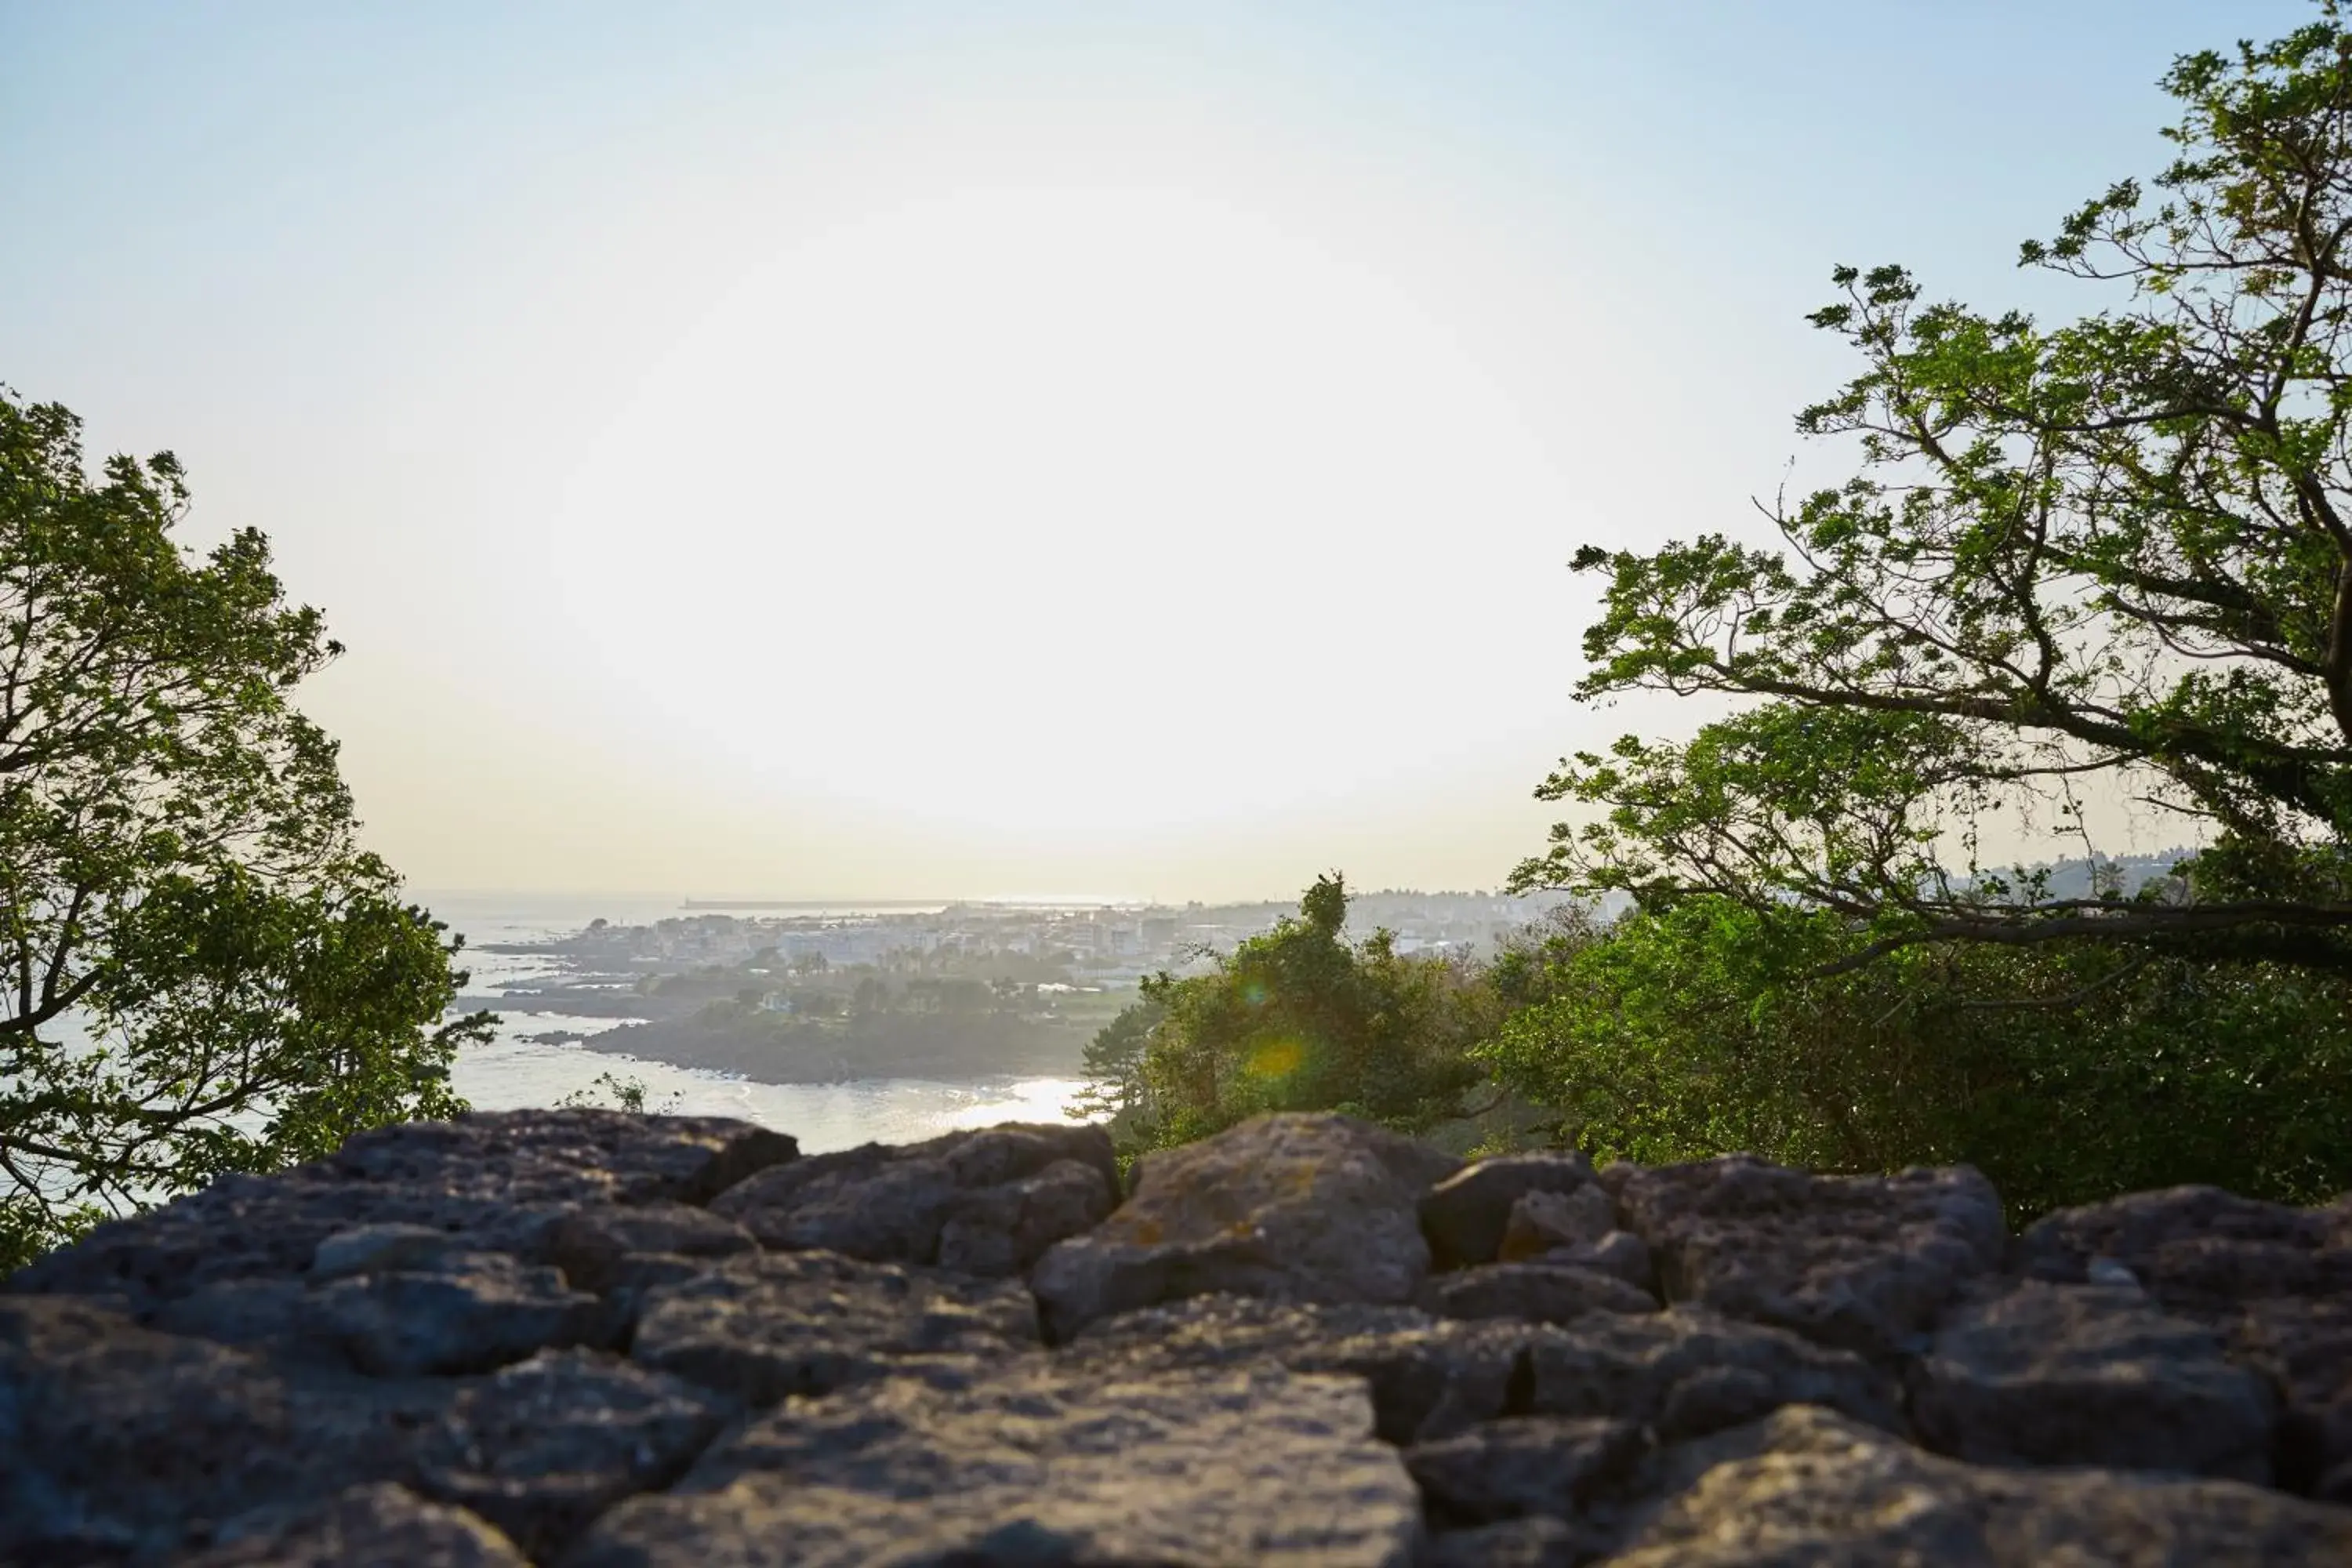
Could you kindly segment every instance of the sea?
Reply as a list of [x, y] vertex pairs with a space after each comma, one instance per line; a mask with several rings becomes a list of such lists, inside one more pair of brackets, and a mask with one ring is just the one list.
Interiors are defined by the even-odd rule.
[[[1077, 1079], [1004, 1077], [961, 1082], [884, 1078], [823, 1085], [772, 1084], [567, 1044], [535, 1042], [525, 1036], [562, 1031], [592, 1036], [640, 1020], [502, 1012], [497, 1039], [461, 1051], [453, 1068], [453, 1088], [478, 1110], [546, 1107], [580, 1093], [611, 1103], [598, 1081], [603, 1075], [644, 1084], [647, 1110], [736, 1117], [793, 1134], [805, 1152], [821, 1152], [870, 1142], [907, 1142], [954, 1130], [1012, 1121], [1058, 1121], [1081, 1086]], [[645, 924], [689, 912], [676, 897], [561, 897], [413, 890], [408, 895], [467, 939], [458, 965], [471, 973], [467, 993], [492, 995], [559, 973], [551, 963], [533, 955], [483, 952], [483, 946], [541, 943], [576, 933], [599, 917], [616, 924]], [[812, 903], [759, 910], [764, 914], [844, 916], [879, 911], [884, 906]]]

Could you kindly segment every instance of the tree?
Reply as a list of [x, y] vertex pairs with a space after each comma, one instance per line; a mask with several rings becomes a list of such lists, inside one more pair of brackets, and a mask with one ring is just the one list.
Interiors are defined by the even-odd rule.
[[[1760, 913], [1792, 907], [1840, 916], [1825, 974], [1922, 944], [2091, 945], [2116, 982], [2154, 957], [2352, 974], [2352, 38], [2330, 3], [2318, 21], [2273, 44], [2180, 57], [2162, 83], [2180, 105], [2175, 159], [2152, 184], [2119, 183], [2022, 250], [2021, 262], [2113, 290], [2114, 307], [2058, 327], [1925, 300], [1900, 267], [1835, 272], [1843, 297], [1811, 319], [1852, 344], [1865, 367], [1841, 394], [1801, 413], [1800, 431], [1853, 441], [1862, 468], [1848, 483], [1767, 509], [1782, 547], [1754, 550], [1717, 535], [1646, 554], [1583, 549], [1574, 563], [1608, 580], [1601, 615], [1585, 635], [1587, 700], [1644, 689], [1734, 700], [1685, 744], [1632, 737], [1565, 761], [1538, 794], [1601, 809], [1597, 819], [1555, 827], [1550, 853], [1520, 867], [1515, 886], [1626, 892], [1652, 910], [1702, 894]], [[2177, 879], [2070, 897], [1983, 863], [1989, 831], [2082, 834], [2085, 802], [2135, 797], [2179, 817], [2203, 844]]]
[[108, 1214], [197, 1188], [226, 1171], [261, 1171], [329, 1152], [355, 1129], [463, 1109], [448, 1089], [448, 1066], [458, 1043], [488, 1035], [488, 1016], [442, 1022], [463, 981], [449, 962], [458, 944], [422, 910], [403, 904], [391, 868], [361, 848], [334, 743], [291, 705], [291, 689], [339, 652], [316, 610], [287, 605], [262, 534], [240, 530], [199, 560], [172, 538], [189, 502], [183, 472], [172, 457], [110, 458], [95, 480], [84, 466], [78, 420], [59, 405], [25, 404], [0, 390], [0, 1268], [12, 1267]]
[[1490, 994], [1472, 969], [1444, 958], [1399, 954], [1386, 931], [1351, 945], [1342, 935], [1349, 897], [1337, 873], [1318, 879], [1304, 896], [1298, 914], [1243, 942], [1206, 974], [1181, 977], [1164, 973], [1143, 981], [1140, 999], [1098, 1035], [1087, 1055], [1089, 1083], [1078, 1113], [1112, 1109], [1114, 1133], [1135, 1146], [1165, 1146], [1204, 1136], [1263, 1110], [1336, 1110], [1415, 1132], [1460, 1114], [1463, 1095], [1485, 1076], [1467, 1050], [1499, 1019]]

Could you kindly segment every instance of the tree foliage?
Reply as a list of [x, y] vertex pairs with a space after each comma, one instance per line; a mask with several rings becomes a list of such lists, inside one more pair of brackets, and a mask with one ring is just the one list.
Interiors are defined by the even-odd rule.
[[0, 1268], [20, 1260], [108, 1213], [196, 1188], [226, 1171], [260, 1170], [328, 1152], [358, 1127], [459, 1109], [446, 1084], [457, 1043], [485, 1032], [485, 1019], [441, 1022], [460, 984], [442, 927], [401, 900], [392, 869], [358, 847], [352, 800], [337, 772], [335, 744], [291, 704], [291, 689], [338, 652], [315, 609], [288, 605], [259, 532], [238, 531], [200, 559], [173, 540], [189, 496], [176, 461], [117, 457], [89, 474], [73, 415], [0, 393]]
[[1143, 981], [1141, 998], [1100, 1032], [1087, 1056], [1089, 1091], [1073, 1114], [1113, 1113], [1114, 1132], [1129, 1149], [1182, 1143], [1267, 1110], [1336, 1110], [1414, 1132], [1460, 1113], [1463, 1094], [1486, 1075], [1466, 1051], [1499, 1020], [1493, 995], [1473, 967], [1442, 956], [1399, 953], [1386, 931], [1351, 945], [1342, 934], [1349, 900], [1341, 877], [1319, 878], [1303, 898], [1299, 912], [1217, 959], [1210, 973], [1182, 978], [1165, 973]]
[[2293, 966], [2204, 963], [2153, 954], [2119, 978], [2107, 953], [2093, 943], [1914, 945], [1826, 978], [1819, 973], [1851, 943], [1847, 922], [1835, 912], [1699, 897], [1627, 917], [1553, 950], [1542, 995], [1514, 1012], [1478, 1053], [1507, 1089], [1568, 1112], [1560, 1137], [1598, 1156], [1663, 1163], [1742, 1149], [1822, 1170], [1864, 1172], [1964, 1161], [1986, 1171], [2021, 1221], [2053, 1207], [2150, 1186], [2204, 1181], [2277, 1201], [2321, 1202], [2352, 1182], [2352, 983]]
[[[2150, 184], [2118, 183], [2022, 252], [2022, 262], [2105, 287], [2115, 306], [2058, 326], [1928, 300], [1904, 268], [1839, 269], [1841, 298], [1811, 319], [1851, 344], [1864, 368], [1842, 392], [1801, 414], [1801, 432], [1853, 442], [1861, 465], [1852, 480], [1769, 509], [1781, 543], [1760, 550], [1716, 535], [1647, 554], [1585, 549], [1575, 564], [1607, 580], [1580, 695], [1594, 700], [1637, 689], [1727, 695], [1734, 708], [1684, 744], [1633, 737], [1565, 761], [1539, 794], [1598, 808], [1597, 818], [1556, 828], [1549, 854], [1520, 867], [1517, 885], [1626, 892], [1654, 910], [1700, 893], [1762, 913], [1790, 903], [1841, 916], [1825, 969], [1925, 942], [2080, 943], [2181, 959], [2352, 973], [2352, 37], [2329, 6], [2320, 20], [2272, 45], [2180, 58], [2163, 83], [2180, 106], [2174, 160]], [[1986, 837], [2077, 830], [2084, 800], [2147, 802], [2204, 844], [2182, 876], [2132, 897], [2068, 897], [1983, 863]]]

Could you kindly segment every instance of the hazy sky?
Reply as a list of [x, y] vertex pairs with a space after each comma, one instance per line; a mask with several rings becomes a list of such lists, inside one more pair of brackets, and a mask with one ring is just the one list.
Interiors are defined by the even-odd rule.
[[254, 523], [351, 651], [303, 699], [337, 736], [373, 841], [421, 887], [828, 897], [1286, 895], [1330, 865], [1364, 885], [1492, 886], [1543, 837], [1532, 788], [1562, 751], [1691, 719], [1657, 705], [1584, 712], [1568, 699], [1589, 592], [1564, 566], [1573, 549], [1754, 527], [1747, 500], [1832, 459], [1800, 448], [1790, 416], [1850, 370], [1834, 342], [1803, 325], [1836, 262], [1907, 261], [1935, 293], [2080, 310], [2097, 302], [2012, 268], [2016, 244], [2113, 179], [2158, 168], [2168, 104], [2152, 85], [2173, 54], [2296, 26], [2300, 0], [1367, 5], [149, 5], [0, 1], [0, 383], [83, 413], [93, 449], [176, 450], [194, 475], [195, 540]]

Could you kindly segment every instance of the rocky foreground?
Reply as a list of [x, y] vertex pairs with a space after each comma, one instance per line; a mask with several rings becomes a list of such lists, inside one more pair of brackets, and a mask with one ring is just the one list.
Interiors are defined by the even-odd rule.
[[365, 1134], [331, 1159], [269, 1180], [235, 1179], [41, 1261], [0, 1289], [0, 1560], [49, 1563], [738, 1564], [2352, 1563], [2352, 1205], [2304, 1211], [2184, 1188], [2055, 1214], [2012, 1238], [1990, 1185], [1967, 1168], [1826, 1179], [1739, 1157], [1658, 1170], [1524, 1155], [1471, 1164], [1342, 1117], [1271, 1117], [1141, 1163], [1122, 1203], [1108, 1142], [1096, 1129], [1020, 1125], [803, 1159], [790, 1138], [735, 1121], [572, 1110], [481, 1115]]

